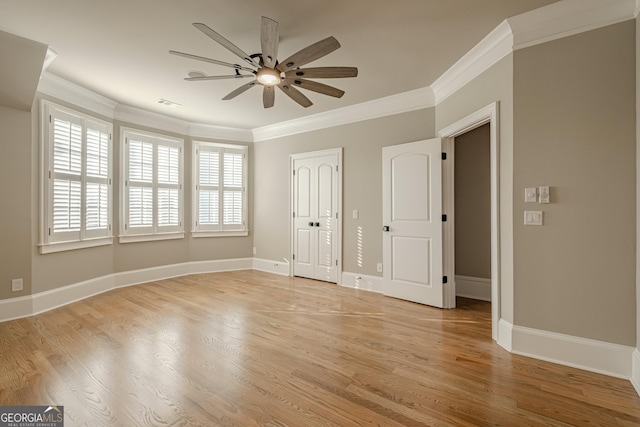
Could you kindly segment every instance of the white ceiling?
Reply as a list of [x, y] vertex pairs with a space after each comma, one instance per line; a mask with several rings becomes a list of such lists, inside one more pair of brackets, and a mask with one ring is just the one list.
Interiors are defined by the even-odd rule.
[[[245, 129], [257, 128], [429, 86], [463, 55], [506, 18], [552, 3], [558, 0], [306, 0], [132, 0], [1, 0], [0, 5], [0, 30], [48, 45], [59, 54], [47, 70], [53, 74], [120, 103], [192, 122]], [[239, 64], [240, 59], [192, 26], [195, 21], [205, 23], [249, 54], [260, 52], [260, 16], [267, 16], [279, 22], [280, 32], [279, 59], [284, 58], [313, 43], [329, 36], [335, 36], [342, 45], [340, 49], [306, 66], [356, 66], [360, 70], [357, 78], [321, 80], [346, 91], [344, 97], [338, 99], [311, 92], [304, 92], [315, 104], [305, 110], [278, 90], [274, 108], [263, 109], [261, 88], [254, 88], [229, 101], [221, 101], [222, 97], [250, 79], [187, 82], [183, 80], [189, 71], [196, 70], [211, 75], [230, 74], [231, 69], [167, 54], [170, 49]], [[161, 97], [183, 105], [177, 109], [156, 104]]]

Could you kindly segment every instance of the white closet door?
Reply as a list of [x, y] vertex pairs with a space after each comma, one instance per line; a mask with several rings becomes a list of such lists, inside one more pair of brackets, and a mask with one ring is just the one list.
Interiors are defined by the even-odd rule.
[[337, 234], [339, 230], [338, 223], [338, 154], [332, 154], [308, 157], [294, 158], [293, 163], [293, 246], [294, 251], [293, 268], [294, 275], [337, 283], [338, 272], [338, 241]]

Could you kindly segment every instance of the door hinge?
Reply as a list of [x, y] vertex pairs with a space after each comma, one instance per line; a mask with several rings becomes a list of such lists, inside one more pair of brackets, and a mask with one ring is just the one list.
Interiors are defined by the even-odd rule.
[[293, 218], [297, 217], [296, 216], [296, 214], [294, 211], [293, 213]]
[[335, 263], [336, 266], [338, 266], [338, 260], [336, 260]]
[[442, 214], [442, 222], [447, 222], [447, 216], [446, 214]]
[[448, 278], [447, 276], [443, 276], [443, 284], [447, 284], [448, 282]]
[[292, 171], [294, 176], [296, 175], [296, 171], [294, 170]]
[[51, 228], [49, 228], [48, 231], [48, 235], [51, 236]]
[[336, 212], [335, 217], [337, 220], [338, 218], [338, 212]]
[[337, 173], [339, 171], [338, 167], [339, 168], [337, 164], [335, 168], [336, 170]]
[[447, 158], [447, 154], [446, 152], [442, 152], [441, 155], [442, 160], [446, 160]]
[[293, 254], [292, 257], [293, 260], [295, 260], [295, 254]]

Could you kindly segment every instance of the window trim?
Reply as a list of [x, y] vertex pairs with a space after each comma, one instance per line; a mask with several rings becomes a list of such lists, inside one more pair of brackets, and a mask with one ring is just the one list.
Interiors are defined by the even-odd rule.
[[[184, 208], [185, 204], [184, 187], [184, 139], [141, 130], [129, 127], [120, 127], [120, 178], [119, 193], [120, 199], [119, 217], [120, 221], [118, 238], [120, 243], [127, 243], [151, 241], [179, 239], [184, 238]], [[129, 184], [129, 163], [128, 154], [129, 140], [132, 136], [139, 138], [144, 142], [149, 142], [153, 144], [153, 176], [151, 186], [153, 190], [153, 201], [152, 226], [141, 228], [137, 230], [128, 227], [128, 209], [129, 203], [127, 199]], [[165, 184], [158, 183], [158, 161], [157, 156], [158, 146], [173, 146], [179, 148], [178, 168], [179, 168], [177, 185], [179, 206], [178, 211], [178, 226], [158, 226], [158, 204], [157, 192], [158, 188], [165, 188]]]
[[[73, 109], [64, 107], [43, 98], [40, 103], [40, 157], [39, 220], [40, 224], [38, 245], [40, 254], [45, 254], [113, 244], [113, 127], [112, 123]], [[53, 135], [52, 120], [53, 116], [70, 116], [76, 118], [82, 128], [82, 170], [79, 181], [82, 185], [82, 194], [85, 194], [86, 183], [101, 180], [105, 181], [108, 189], [107, 200], [107, 227], [103, 231], [97, 232], [86, 229], [86, 200], [82, 200], [81, 225], [80, 231], [75, 232], [64, 233], [72, 238], [65, 239], [61, 238], [57, 239], [52, 233], [53, 225], [53, 189], [56, 173], [53, 168], [53, 152], [52, 139]], [[99, 130], [109, 135], [107, 166], [108, 170], [106, 178], [95, 178], [87, 177], [86, 164], [87, 136], [87, 129]], [[92, 123], [96, 126], [87, 126]]]
[[[248, 166], [248, 159], [249, 147], [245, 145], [240, 145], [201, 141], [193, 141], [192, 154], [192, 227], [191, 234], [193, 238], [230, 237], [240, 237], [249, 235], [248, 216]], [[220, 223], [217, 230], [209, 228], [200, 228], [199, 223], [199, 172], [200, 168], [199, 157], [199, 153], [202, 146], [217, 151], [222, 154], [227, 149], [242, 153], [243, 157], [243, 171], [242, 178], [243, 182], [242, 197], [243, 210], [242, 215], [242, 220], [243, 224], [242, 228], [232, 229], [225, 229], [222, 223], [224, 214], [221, 210], [220, 215]], [[223, 170], [220, 168], [220, 183], [222, 183]], [[220, 185], [219, 191], [222, 193], [224, 187]], [[223, 199], [221, 196], [219, 199], [222, 204]]]

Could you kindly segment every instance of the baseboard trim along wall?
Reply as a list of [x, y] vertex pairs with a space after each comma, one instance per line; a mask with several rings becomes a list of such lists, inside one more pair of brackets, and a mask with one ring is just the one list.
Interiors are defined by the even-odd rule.
[[341, 286], [356, 289], [364, 290], [379, 293], [383, 293], [383, 281], [382, 277], [359, 274], [347, 272], [343, 272], [342, 277]]
[[[0, 322], [26, 317], [42, 313], [113, 289], [159, 280], [194, 274], [253, 269], [254, 260], [250, 258], [191, 262], [116, 273], [104, 276], [23, 297], [0, 300]], [[255, 268], [264, 271], [277, 272], [260, 268]], [[271, 264], [283, 264], [271, 262]]]
[[640, 395], [640, 352], [637, 348], [633, 350], [632, 361], [632, 369], [631, 382], [637, 393]]
[[[534, 358], [627, 380], [632, 379], [632, 366], [637, 368], [636, 381], [640, 386], [640, 355], [634, 347], [626, 346], [578, 337], [513, 325], [501, 319], [499, 344], [512, 353]], [[507, 334], [510, 328], [511, 336], [502, 336]]]
[[262, 259], [257, 258], [253, 258], [252, 269], [267, 272], [288, 276], [290, 275], [290, 264], [286, 261], [281, 262]]
[[[501, 319], [498, 326], [499, 332], [498, 344], [512, 353], [629, 380], [640, 395], [640, 351], [636, 348], [518, 326]], [[26, 317], [51, 310], [114, 289], [153, 281], [193, 274], [252, 269], [289, 276], [290, 267], [289, 263], [252, 258], [194, 262], [116, 273], [32, 295], [8, 299], [0, 301], [0, 322]], [[378, 293], [383, 293], [383, 277], [343, 272], [341, 286]]]
[[456, 275], [455, 278], [455, 284], [456, 296], [485, 301], [491, 301], [491, 279], [471, 277], [466, 276]]

